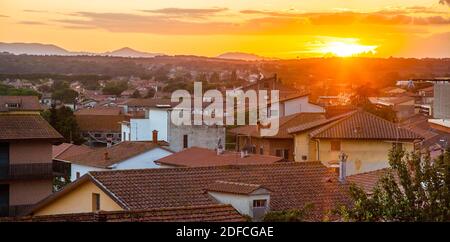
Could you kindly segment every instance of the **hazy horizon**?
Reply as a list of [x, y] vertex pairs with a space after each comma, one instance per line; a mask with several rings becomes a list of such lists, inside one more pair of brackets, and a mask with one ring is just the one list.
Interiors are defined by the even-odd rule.
[[37, 1], [25, 0], [0, 0], [0, 42], [11, 43], [32, 43], [51, 44], [75, 52], [85, 52], [102, 53], [127, 47], [144, 52], [172, 55], [194, 55], [212, 57], [229, 52], [249, 53], [270, 58], [290, 59], [327, 56], [331, 53], [336, 56], [348, 56], [424, 58], [446, 58], [450, 56], [450, 0], [385, 0], [370, 2], [361, 0], [347, 1], [330, 0], [316, 1], [297, 1], [279, 0], [243, 1], [235, 2], [220, 0], [194, 0], [189, 2], [178, 0], [151, 2], [140, 0], [133, 1], [105, 0], [94, 0], [87, 3], [77, 0], [58, 1], [50, 0]]

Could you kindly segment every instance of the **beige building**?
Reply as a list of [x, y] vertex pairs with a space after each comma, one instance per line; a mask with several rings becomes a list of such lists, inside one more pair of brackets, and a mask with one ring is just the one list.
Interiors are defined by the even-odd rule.
[[338, 157], [341, 152], [348, 154], [347, 169], [346, 174], [350, 175], [384, 168], [388, 166], [388, 152], [394, 146], [400, 146], [407, 151], [414, 151], [416, 144], [422, 140], [422, 137], [412, 131], [399, 127], [395, 124], [364, 111], [355, 111], [332, 118], [301, 125], [288, 130], [294, 137], [295, 155], [294, 153], [295, 161], [318, 160], [327, 166], [333, 166], [338, 164]]

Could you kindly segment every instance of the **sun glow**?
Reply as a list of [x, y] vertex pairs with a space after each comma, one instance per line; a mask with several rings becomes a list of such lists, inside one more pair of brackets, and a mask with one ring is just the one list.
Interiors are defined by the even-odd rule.
[[321, 48], [320, 48], [319, 52], [326, 54], [332, 54], [340, 57], [344, 57], [355, 56], [363, 54], [375, 54], [378, 46], [364, 45], [359, 44], [356, 42], [348, 42], [334, 41], [330, 41], [332, 42], [328, 42]]

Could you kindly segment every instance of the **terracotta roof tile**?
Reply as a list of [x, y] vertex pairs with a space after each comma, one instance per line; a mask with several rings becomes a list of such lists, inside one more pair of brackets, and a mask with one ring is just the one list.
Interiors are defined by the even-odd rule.
[[[77, 164], [95, 167], [104, 168], [108, 168], [113, 165], [135, 156], [137, 155], [161, 146], [162, 145], [166, 146], [168, 145], [165, 141], [160, 141], [159, 144], [155, 144], [152, 142], [140, 142], [126, 141], [114, 145], [108, 148], [106, 147], [92, 150], [92, 151], [72, 156], [67, 156], [64, 160]], [[105, 153], [107, 153], [108, 158], [109, 159], [105, 160]]]
[[370, 193], [377, 184], [379, 179], [386, 174], [389, 170], [388, 168], [383, 168], [385, 169], [381, 169], [373, 171], [358, 174], [347, 176], [346, 178], [350, 183], [354, 183], [358, 185], [360, 187], [366, 192]]
[[0, 115], [0, 140], [14, 140], [18, 139], [22, 140], [31, 139], [52, 139], [61, 140], [64, 138], [45, 120], [39, 115]]
[[156, 107], [159, 105], [172, 105], [175, 103], [172, 103], [170, 99], [162, 99], [144, 98], [131, 98], [122, 103], [122, 104], [130, 106], [145, 107]]
[[88, 132], [110, 132], [121, 133], [121, 126], [120, 122], [129, 121], [130, 117], [125, 115], [115, 115], [99, 114], [101, 115], [93, 114], [79, 114], [75, 113], [75, 117], [77, 121], [79, 127], [81, 131]]
[[94, 108], [88, 108], [79, 110], [74, 113], [76, 115], [112, 115], [110, 116], [118, 115], [122, 115], [123, 113], [123, 109], [119, 107], [98, 107]]
[[78, 145], [67, 143], [63, 143], [58, 145], [54, 145], [52, 148], [52, 155], [53, 159], [59, 159], [64, 160], [68, 157], [86, 153], [92, 151], [93, 149], [88, 146], [84, 145]]
[[219, 192], [223, 193], [244, 194], [250, 194], [255, 191], [261, 188], [264, 188], [260, 185], [237, 182], [219, 181], [215, 181], [215, 182], [209, 185], [206, 189], [208, 191]]
[[52, 222], [244, 222], [245, 218], [241, 215], [230, 205], [216, 204], [212, 205], [164, 208], [142, 210], [124, 211], [101, 211], [93, 213], [86, 213], [64, 214], [56, 215], [34, 216], [30, 216], [14, 218], [4, 218], [0, 219], [0, 222]]
[[331, 118], [324, 119], [320, 119], [315, 121], [304, 123], [301, 124], [287, 129], [287, 132], [291, 134], [294, 133], [302, 132], [310, 129], [319, 127], [337, 120], [339, 120], [349, 115], [354, 113], [356, 111], [349, 111], [351, 112], [346, 112], [346, 113], [331, 117]]
[[181, 168], [126, 170], [102, 171], [91, 172], [86, 176], [91, 176], [111, 193], [120, 200], [124, 207], [132, 210], [141, 209], [188, 206], [212, 205], [217, 202], [204, 191], [207, 187], [218, 180], [222, 181], [255, 184], [260, 184], [271, 191], [271, 210], [279, 210], [301, 208], [310, 203], [314, 204], [312, 215], [315, 219], [320, 220], [326, 211], [348, 201], [347, 186], [336, 181], [336, 174], [319, 162], [290, 162], [265, 165], [223, 166], [187, 168]]
[[155, 161], [155, 162], [166, 165], [185, 167], [198, 167], [209, 166], [232, 165], [266, 164], [269, 164], [283, 161], [283, 158], [274, 156], [264, 155], [250, 154], [242, 159], [240, 153], [236, 152], [225, 151], [223, 154], [217, 155], [217, 151], [204, 148], [196, 147], [192, 147], [179, 152], [178, 152]]
[[[310, 123], [318, 121], [325, 120], [325, 115], [322, 113], [299, 113], [279, 118], [279, 129], [277, 135], [268, 137], [266, 138], [276, 138], [289, 139], [293, 136], [288, 132], [291, 128]], [[245, 125], [247, 126], [242, 126], [229, 130], [230, 133], [247, 135], [253, 137], [261, 137], [256, 125]]]
[[[42, 108], [40, 104], [37, 96], [0, 96], [0, 112], [15, 111], [38, 111], [42, 110]], [[8, 109], [7, 104], [19, 104], [19, 108], [9, 108]]]
[[310, 135], [312, 138], [335, 139], [372, 139], [395, 140], [413, 140], [422, 139], [422, 137], [412, 131], [402, 128], [398, 125], [367, 112], [360, 110], [346, 117], [321, 127], [311, 132]]

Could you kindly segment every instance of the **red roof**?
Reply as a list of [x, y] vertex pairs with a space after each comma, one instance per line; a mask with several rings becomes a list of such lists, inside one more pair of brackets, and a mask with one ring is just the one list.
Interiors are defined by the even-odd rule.
[[[288, 131], [292, 128], [301, 125], [307, 124], [318, 121], [325, 120], [325, 115], [322, 113], [297, 113], [299, 114], [294, 114], [287, 116], [281, 117], [279, 120], [279, 129], [277, 135], [273, 136], [268, 136], [264, 138], [273, 138], [292, 139], [292, 135]], [[240, 126], [236, 128], [229, 130], [229, 132], [235, 134], [240, 134], [260, 138], [260, 133], [256, 125], [248, 125], [244, 126]]]
[[325, 119], [319, 119], [315, 121], [304, 123], [298, 125], [287, 129], [287, 132], [291, 134], [301, 132], [315, 128], [317, 128], [324, 125], [341, 119], [349, 115], [354, 113], [356, 111], [350, 111], [352, 112], [348, 112], [335, 116]]
[[142, 210], [124, 211], [103, 211], [87, 213], [62, 214], [56, 215], [33, 216], [19, 217], [1, 218], [0, 222], [244, 222], [245, 218], [241, 215], [230, 205], [218, 204], [213, 205], [180, 207], [168, 208], [163, 208]]
[[206, 189], [208, 191], [218, 192], [222, 193], [243, 194], [245, 195], [250, 194], [259, 189], [266, 189], [260, 185], [244, 183], [240, 182], [239, 182], [238, 182], [216, 181], [208, 186]]
[[334, 139], [371, 139], [394, 140], [418, 140], [423, 138], [412, 131], [402, 128], [398, 125], [365, 111], [359, 110], [343, 118], [314, 130], [310, 134], [311, 138]]
[[123, 113], [123, 109], [119, 107], [97, 107], [95, 108], [88, 108], [79, 110], [74, 113], [76, 115], [122, 115]]
[[58, 145], [54, 145], [52, 148], [52, 155], [53, 159], [59, 159], [64, 160], [68, 157], [86, 153], [92, 151], [93, 149], [88, 146], [84, 145], [78, 145], [67, 143], [63, 143]]
[[157, 163], [165, 165], [185, 167], [198, 167], [209, 166], [232, 165], [266, 164], [271, 164], [277, 162], [283, 161], [282, 157], [271, 156], [267, 155], [250, 154], [242, 159], [240, 153], [236, 152], [225, 151], [224, 153], [218, 155], [216, 151], [204, 148], [196, 147], [192, 147], [179, 152], [178, 152], [155, 161]]
[[131, 210], [169, 207], [192, 206], [210, 205], [218, 203], [205, 192], [209, 185], [219, 181], [253, 184], [259, 184], [270, 190], [271, 201], [270, 206], [272, 210], [299, 209], [310, 203], [315, 204], [311, 215], [314, 219], [321, 220], [326, 212], [348, 201], [347, 190], [347, 185], [339, 183], [336, 178], [336, 174], [319, 162], [287, 162], [264, 165], [222, 166], [205, 167], [127, 170], [99, 171], [89, 173], [84, 177], [90, 177], [101, 186], [123, 207]]
[[366, 192], [370, 193], [374, 189], [378, 182], [380, 178], [386, 174], [389, 170], [389, 168], [383, 168], [385, 169], [381, 169], [373, 171], [358, 174], [347, 176], [346, 178], [350, 183], [354, 183], [356, 184]]
[[[15, 111], [41, 111], [42, 109], [37, 96], [0, 96], [0, 112]], [[9, 106], [6, 106], [11, 104], [15, 104], [20, 105], [16, 108], [8, 107]]]
[[0, 115], [0, 140], [16, 140], [39, 139], [43, 139], [62, 140], [63, 138], [46, 120], [39, 115]]
[[157, 107], [160, 105], [168, 105], [172, 106], [175, 104], [173, 103], [172, 103], [170, 99], [149, 98], [131, 98], [122, 103], [122, 104], [130, 106], [143, 107]]
[[[169, 144], [167, 142], [161, 141], [157, 144], [152, 143], [154, 142], [125, 141], [109, 147], [94, 149], [89, 152], [80, 153], [72, 156], [66, 156], [64, 160], [77, 164], [95, 167], [104, 168], [108, 168], [114, 164], [119, 163], [135, 156], [151, 150], [155, 148], [161, 148], [162, 145], [166, 146]], [[107, 153], [108, 159], [105, 160], [105, 153]]]

